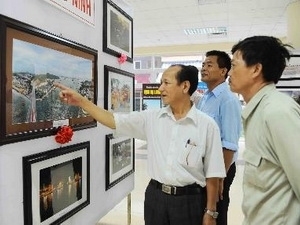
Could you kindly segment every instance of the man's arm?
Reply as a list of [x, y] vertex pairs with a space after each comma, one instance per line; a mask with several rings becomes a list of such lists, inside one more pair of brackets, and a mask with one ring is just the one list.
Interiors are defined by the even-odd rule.
[[61, 89], [61, 91], [59, 94], [60, 100], [65, 103], [71, 105], [78, 106], [80, 107], [96, 120], [100, 123], [112, 129], [116, 129], [114, 128], [116, 127], [114, 117], [112, 113], [104, 109], [99, 107], [89, 100], [81, 95], [77, 92], [61, 84], [56, 83], [55, 86]]
[[[216, 211], [216, 206], [218, 198], [217, 196], [218, 194], [218, 190], [219, 178], [207, 178], [206, 180], [207, 198], [206, 209], [210, 210], [211, 211]], [[203, 224], [211, 224], [212, 220], [214, 220], [213, 223], [215, 222], [215, 219], [210, 215], [206, 213], [205, 212], [203, 219]]]
[[[230, 150], [223, 147], [223, 154], [225, 167], [226, 173], [226, 175], [230, 167], [232, 160], [233, 160], [234, 152], [233, 150]], [[223, 186], [224, 178], [220, 178], [219, 181], [219, 199], [223, 200]]]
[[207, 178], [206, 181], [207, 197], [207, 201], [206, 208], [210, 210], [215, 211], [216, 209], [217, 198], [218, 188], [218, 179], [220, 178]]
[[232, 162], [234, 154], [234, 151], [223, 147], [223, 154], [225, 166], [226, 172], [226, 175], [228, 171]]

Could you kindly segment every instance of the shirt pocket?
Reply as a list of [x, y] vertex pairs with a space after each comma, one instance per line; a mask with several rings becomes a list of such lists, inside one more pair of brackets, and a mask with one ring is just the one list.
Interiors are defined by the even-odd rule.
[[185, 148], [183, 150], [180, 154], [178, 158], [179, 163], [185, 167], [199, 168], [202, 167], [203, 162], [202, 159], [204, 155], [204, 148], [200, 146], [197, 146], [193, 144], [186, 144]]
[[249, 149], [246, 149], [244, 153], [243, 157], [245, 161], [244, 176], [244, 182], [247, 183], [251, 184], [265, 190], [266, 188], [266, 184], [267, 180], [264, 179], [265, 165], [264, 160], [262, 156], [256, 152], [254, 152]]

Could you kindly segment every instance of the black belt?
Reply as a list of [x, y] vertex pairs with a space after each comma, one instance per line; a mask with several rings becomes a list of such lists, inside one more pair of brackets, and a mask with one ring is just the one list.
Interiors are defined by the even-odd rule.
[[149, 184], [150, 184], [163, 192], [170, 195], [192, 195], [197, 194], [204, 193], [205, 189], [199, 185], [195, 183], [195, 184], [185, 186], [181, 187], [176, 186], [168, 185], [163, 184], [155, 180], [151, 179]]

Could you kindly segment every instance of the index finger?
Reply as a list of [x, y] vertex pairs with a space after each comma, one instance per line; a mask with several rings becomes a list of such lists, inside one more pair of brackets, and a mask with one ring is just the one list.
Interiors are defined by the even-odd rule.
[[61, 89], [62, 90], [66, 90], [69, 88], [64, 85], [60, 83], [54, 83], [54, 86]]

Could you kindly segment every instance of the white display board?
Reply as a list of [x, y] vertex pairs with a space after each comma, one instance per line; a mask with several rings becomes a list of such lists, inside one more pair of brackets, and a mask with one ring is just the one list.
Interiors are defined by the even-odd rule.
[[[85, 23], [52, 5], [43, 0], [1, 0], [0, 14], [23, 22], [44, 30], [53, 34], [89, 47], [98, 50], [98, 56], [97, 68], [98, 72], [98, 100], [97, 105], [104, 106], [104, 93], [103, 88], [104, 84], [103, 69], [105, 64], [117, 68], [120, 66], [116, 57], [107, 54], [102, 51], [102, 1], [91, 1], [95, 6], [95, 13], [89, 24]], [[134, 187], [134, 175], [132, 174], [109, 190], [105, 191], [105, 135], [113, 131], [98, 123], [96, 127], [75, 131], [71, 142], [65, 145], [74, 144], [90, 140], [90, 203], [71, 217], [64, 221], [62, 224], [67, 225], [80, 225], [85, 224], [90, 225], [95, 224], [116, 205], [130, 194]], [[24, 199], [23, 192], [23, 168], [22, 161], [23, 157], [41, 152], [43, 152], [61, 147], [55, 142], [54, 135], [51, 136], [13, 143], [0, 146], [0, 224], [24, 224], [24, 218], [23, 203]], [[130, 72], [134, 71], [132, 63], [123, 63], [122, 69]]]

